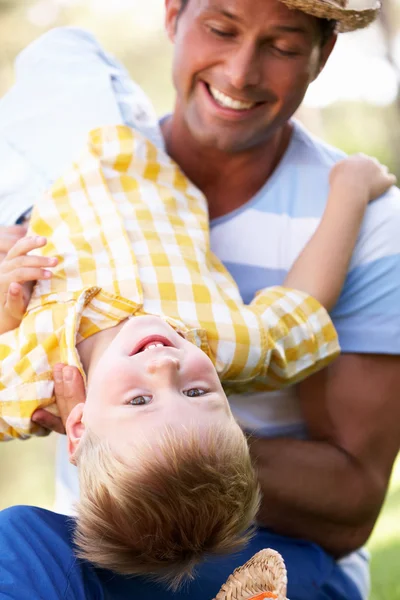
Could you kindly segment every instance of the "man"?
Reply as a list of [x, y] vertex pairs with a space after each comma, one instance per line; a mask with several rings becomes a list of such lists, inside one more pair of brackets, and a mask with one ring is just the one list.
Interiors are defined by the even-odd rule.
[[[213, 248], [235, 276], [245, 300], [250, 300], [257, 288], [282, 282], [288, 269], [318, 223], [326, 202], [329, 168], [342, 154], [316, 141], [290, 119], [301, 102], [310, 82], [320, 73], [336, 41], [332, 24], [315, 17], [335, 18], [341, 29], [353, 29], [374, 18], [374, 9], [356, 12], [319, 0], [301, 3], [302, 12], [293, 9], [300, 4], [291, 0], [245, 0], [166, 0], [166, 29], [175, 46], [173, 79], [178, 94], [174, 112], [161, 123], [167, 150], [194, 183], [206, 194], [210, 209]], [[394, 190], [369, 208], [342, 296], [332, 315], [340, 337], [343, 355], [332, 367], [284, 394], [233, 398], [231, 404], [242, 426], [253, 434], [252, 450], [257, 461], [264, 498], [258, 521], [268, 529], [260, 529], [250, 550], [252, 554], [260, 545], [272, 545], [282, 552], [288, 563], [290, 599], [362, 599], [368, 596], [367, 565], [363, 552], [353, 553], [368, 539], [381, 506], [400, 439], [399, 396], [400, 382], [400, 247], [398, 236], [400, 221], [400, 195]], [[54, 524], [50, 516], [13, 509], [4, 516], [0, 544], [8, 548], [20, 529], [45, 556], [36, 569], [50, 560], [53, 548], [61, 545], [49, 539], [56, 533], [67, 554], [63, 564], [74, 565], [64, 521]], [[168, 594], [138, 580], [130, 583], [115, 579], [112, 584], [85, 564], [69, 571], [80, 586], [87, 585], [91, 595], [112, 593], [112, 597], [169, 598]], [[247, 552], [237, 558], [205, 565], [187, 598], [211, 598], [230, 570], [248, 558]], [[48, 416], [41, 414], [36, 419], [49, 424]], [[343, 560], [330, 562], [330, 556]], [[69, 584], [63, 569], [63, 581]]]

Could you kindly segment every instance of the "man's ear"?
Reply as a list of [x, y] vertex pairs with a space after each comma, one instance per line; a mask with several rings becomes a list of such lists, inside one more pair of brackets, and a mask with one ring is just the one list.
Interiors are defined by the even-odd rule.
[[68, 442], [68, 449], [69, 459], [71, 463], [76, 465], [75, 456], [76, 451], [85, 432], [85, 426], [83, 422], [83, 415], [85, 404], [81, 403], [75, 406], [70, 413], [65, 425]]
[[337, 40], [337, 34], [332, 34], [322, 47], [320, 53], [320, 59], [318, 69], [315, 75], [314, 79], [316, 79], [323, 69], [336, 44]]
[[165, 27], [169, 38], [172, 43], [174, 42], [175, 38], [176, 31], [178, 18], [181, 10], [182, 4], [182, 0], [165, 0]]

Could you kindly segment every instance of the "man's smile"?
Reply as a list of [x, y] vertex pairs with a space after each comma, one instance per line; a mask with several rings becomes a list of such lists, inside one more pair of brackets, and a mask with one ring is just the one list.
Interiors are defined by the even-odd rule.
[[218, 104], [219, 104], [223, 107], [228, 108], [235, 110], [240, 111], [248, 110], [256, 106], [257, 103], [239, 100], [227, 95], [220, 90], [208, 84], [208, 89], [211, 94]]
[[215, 87], [204, 81], [199, 81], [198, 86], [202, 103], [206, 102], [205, 106], [208, 113], [211, 109], [213, 114], [227, 120], [235, 122], [245, 120], [251, 117], [260, 110], [264, 109], [266, 102], [260, 102], [248, 101], [230, 96]]

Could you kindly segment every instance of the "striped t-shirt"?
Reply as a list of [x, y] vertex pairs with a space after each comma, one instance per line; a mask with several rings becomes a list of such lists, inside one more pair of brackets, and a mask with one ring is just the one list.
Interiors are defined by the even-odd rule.
[[[244, 301], [249, 302], [257, 290], [267, 286], [281, 285], [292, 264], [317, 227], [328, 197], [329, 172], [334, 163], [343, 158], [343, 153], [313, 137], [299, 123], [293, 122], [294, 129], [290, 144], [281, 162], [271, 177], [256, 195], [245, 205], [223, 217], [214, 220], [211, 229], [211, 245], [214, 252], [224, 263], [237, 282]], [[398, 188], [393, 188], [382, 197], [369, 205], [341, 296], [331, 315], [339, 336], [342, 353], [355, 353], [400, 354], [400, 194]], [[303, 436], [305, 432], [298, 404], [292, 388], [277, 392], [230, 398], [233, 409], [242, 426], [260, 436]]]
[[[258, 288], [281, 284], [294, 261], [319, 224], [328, 196], [328, 176], [333, 164], [344, 157], [343, 153], [315, 138], [298, 123], [293, 121], [294, 128], [290, 144], [282, 160], [271, 177], [255, 196], [242, 207], [211, 223], [211, 248], [232, 274], [239, 288], [244, 301], [249, 302]], [[341, 296], [331, 316], [338, 333], [342, 353], [357, 353], [400, 354], [400, 189], [394, 188], [368, 207]], [[232, 410], [243, 428], [261, 437], [306, 437], [306, 429], [293, 387], [275, 392], [235, 396], [229, 398]], [[362, 598], [369, 598], [369, 579], [368, 554], [363, 548], [340, 561], [340, 565], [355, 584]]]

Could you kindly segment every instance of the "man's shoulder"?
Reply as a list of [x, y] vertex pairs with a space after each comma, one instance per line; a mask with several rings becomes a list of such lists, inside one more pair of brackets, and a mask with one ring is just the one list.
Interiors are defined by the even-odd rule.
[[311, 229], [320, 218], [325, 208], [329, 190], [329, 176], [332, 166], [345, 157], [345, 153], [311, 134], [304, 126], [296, 121], [292, 121], [293, 129], [291, 139], [286, 153], [272, 175], [254, 198], [245, 208], [252, 208], [263, 213], [267, 213], [297, 219], [308, 219]]
[[[392, 187], [389, 191], [368, 206], [353, 255], [350, 267], [350, 273], [356, 269], [366, 270], [367, 266], [370, 272], [373, 268], [382, 270], [382, 264], [391, 265], [398, 270], [400, 266], [400, 190], [396, 187]], [[396, 287], [399, 288], [399, 279], [396, 283]]]
[[293, 128], [292, 139], [288, 151], [289, 165], [293, 164], [298, 167], [320, 168], [322, 170], [329, 171], [335, 163], [347, 156], [345, 152], [329, 144], [309, 131], [298, 121], [294, 120], [292, 123]]

